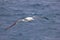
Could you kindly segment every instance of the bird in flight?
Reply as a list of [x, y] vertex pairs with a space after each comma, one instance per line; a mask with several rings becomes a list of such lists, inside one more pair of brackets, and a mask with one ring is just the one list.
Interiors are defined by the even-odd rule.
[[19, 22], [29, 22], [35, 20], [35, 18], [42, 18], [48, 20], [48, 18], [44, 17], [33, 16], [31, 17], [26, 17], [22, 19], [18, 19], [13, 23], [9, 26], [4, 29], [7, 30], [11, 28]]

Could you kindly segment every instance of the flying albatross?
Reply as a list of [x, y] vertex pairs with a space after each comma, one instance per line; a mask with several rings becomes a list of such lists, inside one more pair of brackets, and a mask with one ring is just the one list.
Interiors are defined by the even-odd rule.
[[5, 28], [7, 30], [14, 26], [15, 25], [19, 22], [29, 22], [35, 20], [35, 18], [42, 18], [48, 20], [50, 20], [46, 17], [43, 17], [34, 16], [30, 17], [26, 17], [22, 19], [18, 19], [11, 25]]

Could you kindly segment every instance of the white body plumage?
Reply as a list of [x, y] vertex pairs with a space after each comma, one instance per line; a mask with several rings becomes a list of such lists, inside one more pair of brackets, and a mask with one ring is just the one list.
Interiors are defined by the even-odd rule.
[[21, 20], [24, 21], [26, 22], [34, 20], [34, 18], [32, 17], [27, 17]]

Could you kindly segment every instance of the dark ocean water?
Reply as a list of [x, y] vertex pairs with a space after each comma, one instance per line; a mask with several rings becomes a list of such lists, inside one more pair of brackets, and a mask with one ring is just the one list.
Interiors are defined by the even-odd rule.
[[[58, 0], [0, 0], [0, 40], [60, 40], [60, 1]], [[19, 18], [21, 19], [26, 17], [30, 17], [28, 16], [37, 16], [39, 17], [34, 19], [36, 20], [29, 22], [20, 22], [11, 28], [7, 30], [4, 29], [13, 23]], [[40, 17], [44, 17], [45, 18], [40, 18]]]

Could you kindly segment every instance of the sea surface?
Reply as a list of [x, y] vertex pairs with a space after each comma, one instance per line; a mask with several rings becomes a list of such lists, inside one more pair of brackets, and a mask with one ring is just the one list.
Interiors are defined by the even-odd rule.
[[[0, 40], [60, 40], [60, 0], [0, 0]], [[34, 20], [30, 22], [19, 22], [15, 25], [9, 29], [7, 30], [4, 29], [8, 27], [11, 25], [18, 19], [22, 19], [26, 17], [33, 17], [31, 16], [36, 16], [35, 20]]]

